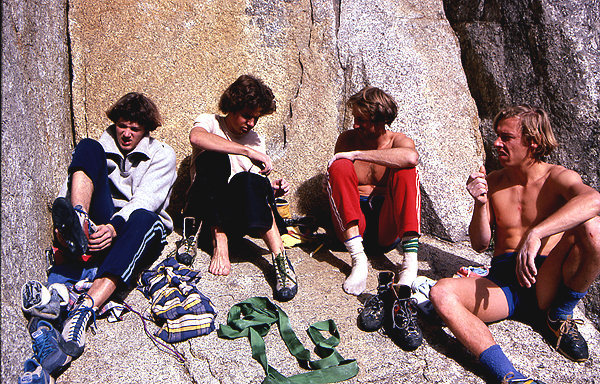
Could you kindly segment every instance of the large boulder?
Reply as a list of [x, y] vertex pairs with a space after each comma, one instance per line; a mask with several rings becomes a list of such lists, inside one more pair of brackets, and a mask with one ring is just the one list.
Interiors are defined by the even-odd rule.
[[[600, 190], [600, 168], [597, 163], [600, 152], [600, 54], [600, 9], [597, 3], [580, 0], [563, 0], [548, 2], [523, 2], [504, 0], [483, 3], [472, 0], [445, 0], [444, 4], [447, 16], [459, 38], [462, 52], [462, 61], [472, 94], [477, 104], [481, 121], [481, 130], [487, 154], [488, 170], [499, 167], [492, 146], [495, 135], [491, 128], [492, 119], [499, 109], [507, 105], [526, 103], [542, 107], [549, 112], [552, 125], [560, 146], [548, 159], [580, 173], [584, 182]], [[596, 280], [586, 299], [587, 312], [600, 330], [598, 315], [600, 308], [600, 280]]]
[[263, 78], [273, 89], [278, 103], [277, 113], [261, 120], [257, 130], [267, 137], [267, 147], [276, 164], [275, 177], [284, 176], [290, 180], [294, 188], [293, 202], [297, 211], [326, 211], [326, 202], [320, 183], [328, 159], [332, 156], [334, 144], [340, 132], [350, 127], [351, 118], [345, 106], [348, 96], [368, 84], [383, 88], [395, 97], [400, 107], [399, 117], [391, 129], [404, 131], [415, 140], [421, 156], [421, 174], [425, 231], [455, 241], [465, 237], [471, 201], [463, 189], [466, 176], [482, 162], [483, 151], [475, 105], [470, 96], [460, 62], [458, 44], [438, 2], [386, 1], [317, 1], [299, 0], [274, 2], [227, 0], [219, 3], [187, 0], [164, 3], [120, 2], [118, 6], [108, 2], [74, 0], [69, 13], [73, 58], [73, 104], [77, 136], [98, 137], [108, 123], [102, 112], [120, 95], [133, 90], [145, 92], [157, 102], [165, 118], [165, 126], [156, 130], [156, 136], [174, 147], [180, 161], [191, 153], [188, 136], [194, 116], [201, 112], [217, 112], [217, 102], [222, 90], [240, 74], [251, 73]]
[[[491, 121], [500, 108], [508, 105], [526, 103], [542, 107], [549, 112], [554, 131], [561, 145], [549, 159], [579, 172], [586, 183], [600, 189], [600, 167], [596, 166], [600, 151], [600, 56], [598, 52], [600, 45], [600, 9], [596, 3], [579, 0], [563, 0], [548, 2], [518, 2], [507, 0], [488, 2], [480, 6], [481, 2], [470, 0], [453, 1], [447, 0], [444, 4], [447, 16], [460, 40], [463, 64], [472, 94], [476, 101], [482, 123], [481, 130], [489, 154], [494, 135], [491, 129]], [[490, 167], [498, 167], [493, 156], [488, 156]]]
[[68, 161], [73, 144], [70, 106], [69, 61], [67, 38], [66, 4], [62, 2], [39, 2], [10, 0], [3, 2], [2, 13], [2, 214], [1, 236], [2, 240], [1, 308], [2, 382], [16, 382], [24, 360], [32, 355], [31, 342], [21, 310], [20, 288], [29, 279], [45, 280], [46, 263], [43, 250], [49, 246], [51, 226], [48, 204], [56, 194], [59, 186], [66, 173], [64, 166]]

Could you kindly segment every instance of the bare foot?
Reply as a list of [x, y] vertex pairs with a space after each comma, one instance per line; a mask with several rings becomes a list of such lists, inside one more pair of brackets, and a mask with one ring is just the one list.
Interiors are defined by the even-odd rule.
[[228, 243], [226, 234], [222, 232], [217, 228], [213, 228], [213, 242], [214, 250], [212, 258], [208, 269], [211, 274], [225, 276], [229, 274], [231, 269], [231, 264], [229, 259], [228, 250]]

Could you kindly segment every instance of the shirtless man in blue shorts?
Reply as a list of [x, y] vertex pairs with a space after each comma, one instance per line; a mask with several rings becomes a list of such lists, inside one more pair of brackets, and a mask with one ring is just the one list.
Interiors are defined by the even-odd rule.
[[556, 350], [574, 361], [585, 361], [588, 357], [588, 345], [579, 332], [573, 316], [573, 309], [600, 273], [600, 193], [584, 184], [578, 174], [561, 166], [547, 163], [542, 160], [557, 146], [546, 111], [524, 105], [505, 109], [496, 116], [493, 126], [497, 136], [494, 145], [503, 168], [486, 175], [484, 167], [468, 176], [467, 189], [474, 199], [474, 209], [469, 231], [472, 247], [479, 252], [488, 249], [494, 233], [494, 255], [488, 276], [441, 280], [431, 289], [431, 300], [440, 316], [459, 341], [473, 354], [499, 383], [542, 383], [528, 378], [516, 370], [497, 344], [485, 323], [497, 321], [518, 314], [531, 317], [536, 306], [544, 313]]

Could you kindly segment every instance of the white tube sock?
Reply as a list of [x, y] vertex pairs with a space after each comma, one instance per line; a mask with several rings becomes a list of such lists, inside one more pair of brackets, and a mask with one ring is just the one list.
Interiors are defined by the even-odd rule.
[[343, 288], [346, 293], [354, 295], [360, 295], [366, 288], [366, 281], [368, 272], [367, 263], [367, 258], [364, 249], [361, 236], [356, 236], [344, 242], [344, 243], [352, 258], [352, 272], [345, 281], [343, 285]]

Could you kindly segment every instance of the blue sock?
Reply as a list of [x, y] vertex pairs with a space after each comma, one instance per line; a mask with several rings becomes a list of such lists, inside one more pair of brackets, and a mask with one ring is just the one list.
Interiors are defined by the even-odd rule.
[[556, 320], [560, 318], [562, 320], [566, 320], [570, 316], [572, 316], [574, 308], [578, 303], [587, 293], [587, 291], [583, 292], [584, 293], [574, 291], [563, 284], [561, 284], [551, 307], [548, 313], [551, 320]]
[[504, 353], [499, 345], [496, 344], [483, 351], [479, 357], [480, 362], [497, 380], [497, 382], [501, 382], [508, 373], [513, 373], [512, 379], [524, 379], [525, 377], [515, 369]]

